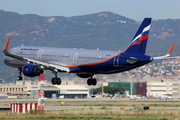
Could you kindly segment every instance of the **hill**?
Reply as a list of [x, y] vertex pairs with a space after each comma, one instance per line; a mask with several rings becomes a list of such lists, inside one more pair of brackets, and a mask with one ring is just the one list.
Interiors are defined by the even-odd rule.
[[[10, 47], [18, 46], [22, 44], [24, 45], [41, 46], [46, 46], [76, 48], [98, 49], [117, 50], [124, 50], [129, 44], [133, 37], [141, 22], [110, 12], [103, 12], [79, 16], [68, 17], [58, 16], [45, 17], [32, 14], [27, 14], [23, 15], [13, 12], [9, 12], [0, 10], [0, 49], [2, 50], [7, 39], [9, 36], [11, 39], [11, 43]], [[147, 54], [154, 56], [157, 55], [165, 54], [169, 48], [172, 42], [177, 42], [175, 52], [178, 56], [180, 47], [179, 48], [180, 28], [180, 20], [166, 19], [168, 20], [160, 20], [152, 21], [152, 25], [147, 50]], [[18, 73], [17, 70], [5, 66], [2, 61], [0, 64], [0, 70], [2, 71], [0, 74], [1, 78], [6, 79], [11, 79], [19, 74]], [[1, 51], [0, 54], [2, 59], [4, 55]], [[11, 76], [8, 75], [11, 74]]]

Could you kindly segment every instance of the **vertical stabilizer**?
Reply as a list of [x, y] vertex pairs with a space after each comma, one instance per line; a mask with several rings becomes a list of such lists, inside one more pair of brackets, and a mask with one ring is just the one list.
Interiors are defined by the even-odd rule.
[[135, 35], [131, 42], [129, 46], [125, 51], [126, 52], [140, 54], [145, 54], [146, 47], [149, 34], [150, 27], [151, 23], [151, 18], [145, 18], [142, 23]]

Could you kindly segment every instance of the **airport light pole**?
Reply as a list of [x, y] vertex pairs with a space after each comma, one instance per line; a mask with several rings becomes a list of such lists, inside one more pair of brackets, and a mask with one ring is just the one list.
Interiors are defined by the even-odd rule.
[[24, 80], [24, 76], [23, 74], [22, 81], [22, 86], [23, 98], [25, 98], [24, 87], [25, 81]]
[[[103, 84], [103, 80], [101, 76], [102, 84], [102, 99], [103, 97], [104, 89]], [[99, 78], [100, 80], [100, 75]]]
[[41, 111], [41, 114], [44, 114], [44, 99], [48, 99], [46, 98], [44, 98], [44, 84], [46, 84], [44, 81], [44, 74], [42, 74], [38, 76], [38, 109], [40, 113]]

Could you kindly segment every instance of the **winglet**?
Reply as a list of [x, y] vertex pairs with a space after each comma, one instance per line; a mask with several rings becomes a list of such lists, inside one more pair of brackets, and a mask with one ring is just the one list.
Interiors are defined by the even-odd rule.
[[175, 43], [172, 43], [172, 45], [169, 50], [167, 54], [167, 55], [171, 55], [173, 51]]
[[174, 47], [175, 43], [172, 43], [172, 44], [167, 54], [163, 56], [153, 57], [153, 60], [159, 60], [173, 58], [177, 58], [175, 57], [168, 57], [172, 54]]
[[5, 45], [4, 50], [5, 51], [7, 51], [9, 47], [10, 39], [9, 37]]

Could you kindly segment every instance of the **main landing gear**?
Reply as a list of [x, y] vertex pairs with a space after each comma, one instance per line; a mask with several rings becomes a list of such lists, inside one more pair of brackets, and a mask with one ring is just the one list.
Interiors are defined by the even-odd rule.
[[51, 81], [53, 85], [57, 85], [55, 84], [60, 85], [61, 83], [61, 78], [55, 77], [54, 78], [53, 77]]
[[97, 83], [97, 80], [96, 79], [91, 77], [91, 79], [90, 77], [87, 81], [87, 83], [90, 87], [90, 85], [94, 85], [94, 87]]
[[17, 80], [20, 81], [22, 80], [22, 74], [21, 76], [22, 70], [22, 68], [18, 68], [19, 74], [19, 76], [17, 76]]
[[60, 85], [61, 83], [61, 78], [58, 78], [57, 76], [57, 72], [59, 71], [55, 70], [51, 72], [56, 76], [53, 78], [52, 77], [51, 83], [54, 85]]

